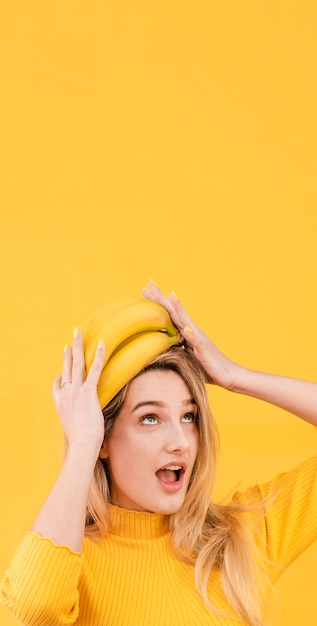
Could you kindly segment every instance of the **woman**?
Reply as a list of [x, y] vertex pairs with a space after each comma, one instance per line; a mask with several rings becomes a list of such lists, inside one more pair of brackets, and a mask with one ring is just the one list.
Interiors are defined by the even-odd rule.
[[[123, 367], [129, 350], [129, 337], [122, 340], [124, 359], [119, 370], [115, 368], [121, 351], [113, 344], [111, 358], [104, 368], [106, 348], [101, 340], [92, 358], [93, 337], [102, 327], [105, 315], [92, 323], [85, 335], [86, 372], [82, 332], [74, 332], [73, 349], [66, 346], [61, 376], [54, 381], [53, 394], [67, 440], [65, 460], [57, 480], [33, 526], [18, 549], [1, 586], [2, 603], [26, 626], [75, 624], [79, 626], [140, 625], [156, 624], [167, 626], [243, 624], [258, 626], [263, 623], [269, 590], [284, 568], [317, 538], [317, 489], [316, 485], [317, 459], [312, 459], [272, 482], [237, 495], [229, 505], [212, 503], [212, 493], [217, 447], [217, 433], [209, 409], [205, 388], [205, 381], [264, 400], [283, 408], [316, 425], [317, 421], [317, 384], [265, 374], [245, 369], [226, 358], [192, 321], [175, 295], [164, 296], [156, 285], [151, 282], [144, 294], [147, 299], [163, 306], [182, 336], [169, 329], [158, 341], [166, 340], [169, 331], [173, 344], [171, 348], [143, 355], [141, 364], [134, 354], [129, 359], [136, 371], [127, 375]], [[112, 326], [109, 316], [104, 324]], [[114, 308], [112, 312], [115, 318], [119, 310]]]

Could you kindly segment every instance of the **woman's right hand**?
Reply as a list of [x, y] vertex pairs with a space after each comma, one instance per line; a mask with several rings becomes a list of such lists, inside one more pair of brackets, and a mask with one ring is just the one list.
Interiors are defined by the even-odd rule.
[[88, 373], [86, 373], [83, 344], [82, 334], [77, 328], [74, 331], [73, 350], [70, 345], [65, 347], [64, 354], [62, 372], [54, 381], [53, 388], [53, 395], [58, 413], [60, 417], [66, 438], [70, 447], [77, 443], [88, 445], [99, 451], [104, 439], [104, 421], [97, 393], [97, 386], [103, 368], [105, 355], [105, 345], [99, 341], [94, 360]]
[[69, 346], [65, 348], [62, 372], [55, 380], [53, 386], [53, 395], [68, 444], [67, 452], [61, 470], [31, 529], [44, 537], [49, 537], [59, 545], [64, 545], [77, 552], [81, 552], [85, 525], [87, 501], [94, 469], [104, 438], [104, 421], [97, 393], [97, 386], [104, 363], [105, 347], [103, 343], [99, 343], [90, 371], [86, 374], [82, 335], [77, 329], [74, 333], [73, 349]]

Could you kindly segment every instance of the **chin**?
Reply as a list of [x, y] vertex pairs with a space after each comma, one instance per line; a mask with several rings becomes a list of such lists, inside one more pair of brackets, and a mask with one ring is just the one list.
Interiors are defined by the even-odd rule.
[[184, 497], [180, 500], [176, 501], [172, 502], [172, 501], [159, 504], [152, 506], [154, 507], [150, 510], [154, 513], [156, 513], [164, 515], [171, 515], [176, 513], [180, 510], [183, 505], [184, 501]]

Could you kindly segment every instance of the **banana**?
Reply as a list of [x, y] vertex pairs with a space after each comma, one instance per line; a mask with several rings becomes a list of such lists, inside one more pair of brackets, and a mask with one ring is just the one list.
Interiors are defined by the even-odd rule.
[[147, 331], [138, 333], [125, 341], [122, 346], [118, 348], [108, 361], [102, 372], [99, 382], [97, 391], [101, 407], [104, 408], [113, 397], [117, 394], [119, 390], [133, 378], [156, 356], [166, 351], [173, 345], [178, 344], [178, 334], [170, 335], [166, 332], [154, 331]]
[[83, 334], [86, 368], [88, 372], [94, 358], [97, 344], [100, 339], [104, 341], [106, 348], [105, 366], [115, 351], [131, 337], [139, 333], [147, 331], [162, 331], [160, 335], [166, 334], [171, 337], [176, 337], [178, 331], [174, 326], [168, 313], [161, 305], [151, 301], [138, 298], [136, 299], [124, 300], [106, 305], [98, 310], [94, 316], [83, 327]]

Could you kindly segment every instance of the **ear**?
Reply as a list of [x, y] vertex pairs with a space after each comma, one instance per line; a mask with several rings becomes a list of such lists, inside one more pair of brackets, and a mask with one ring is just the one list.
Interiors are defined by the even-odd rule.
[[104, 440], [101, 448], [99, 454], [99, 458], [103, 459], [107, 459], [109, 455], [108, 452], [108, 446], [106, 440]]

